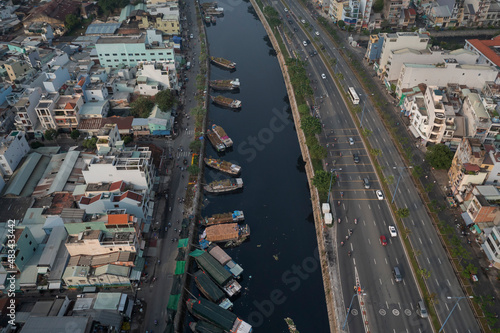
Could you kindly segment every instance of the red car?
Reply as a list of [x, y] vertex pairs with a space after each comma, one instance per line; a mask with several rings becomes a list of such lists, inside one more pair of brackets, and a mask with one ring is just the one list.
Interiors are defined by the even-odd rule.
[[385, 236], [383, 235], [381, 236], [380, 237], [380, 241], [381, 245], [386, 246], [387, 244], [387, 240]]

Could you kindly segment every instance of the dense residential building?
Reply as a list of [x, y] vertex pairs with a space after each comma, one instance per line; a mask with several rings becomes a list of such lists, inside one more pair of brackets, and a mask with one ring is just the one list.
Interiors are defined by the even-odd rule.
[[59, 99], [59, 93], [55, 92], [42, 95], [35, 109], [42, 127], [45, 129], [58, 129], [55, 121], [55, 114], [54, 110], [56, 103]]
[[465, 41], [464, 49], [469, 50], [476, 52], [479, 56], [477, 63], [480, 64], [485, 64], [496, 68], [500, 68], [500, 55], [498, 55], [497, 51], [500, 46], [500, 36], [498, 36], [489, 40], [470, 39]]
[[177, 78], [174, 64], [155, 63], [153, 62], [149, 63], [138, 63], [137, 80], [137, 85], [136, 90], [139, 94], [144, 95], [154, 96], [158, 91], [168, 89], [178, 89]]
[[482, 245], [482, 247], [492, 266], [496, 268], [496, 269], [500, 269], [500, 226], [496, 226], [490, 229], [487, 229], [483, 237], [485, 239]]
[[161, 32], [157, 32], [154, 30], [147, 30], [147, 32], [137, 36], [100, 37], [96, 45], [96, 49], [101, 66], [106, 67], [117, 67], [120, 65], [135, 66], [140, 62], [164, 62], [170, 64], [174, 64], [174, 48], [168, 43], [164, 42]]
[[55, 122], [58, 128], [76, 129], [79, 123], [80, 117], [79, 111], [83, 104], [83, 100], [82, 96], [78, 95], [68, 96], [70, 95], [62, 95], [58, 100], [54, 108], [54, 115]]
[[11, 133], [0, 138], [0, 170], [2, 175], [11, 176], [16, 169], [23, 157], [29, 152], [30, 148], [28, 143], [24, 132], [15, 131]]
[[398, 26], [401, 18], [401, 15], [404, 14], [404, 9], [407, 9], [409, 7], [410, 1], [406, 0], [385, 0], [384, 3], [382, 14], [384, 18], [389, 26]]
[[132, 215], [141, 220], [145, 219], [147, 216], [153, 214], [149, 210], [149, 198], [147, 195], [147, 191], [143, 191], [143, 194], [132, 191], [127, 191], [122, 193], [100, 193], [93, 196], [83, 196], [78, 203], [79, 208], [85, 210], [87, 214], [91, 215], [94, 214], [105, 214], [110, 210], [120, 210]]
[[69, 235], [66, 241], [65, 245], [70, 255], [70, 256], [81, 255], [100, 255], [123, 251], [136, 253], [138, 246], [138, 239], [135, 232], [115, 232], [108, 236], [106, 233], [100, 230], [83, 231], [76, 235]]
[[[448, 176], [451, 184], [451, 190], [456, 195], [462, 195], [470, 184], [482, 185], [488, 175], [488, 171], [481, 167], [485, 158], [486, 153], [483, 146], [478, 139], [463, 138], [456, 151], [450, 168], [448, 172]], [[458, 201], [464, 201], [461, 196]]]
[[64, 0], [52, 0], [34, 9], [23, 21], [24, 28], [28, 28], [33, 22], [44, 22], [50, 24], [54, 28], [56, 34], [62, 34], [66, 31], [65, 26], [65, 19], [67, 15], [74, 14], [78, 17], [81, 4], [77, 2]]
[[85, 161], [85, 165], [82, 170], [86, 183], [107, 183], [125, 180], [135, 189], [141, 190], [146, 189], [151, 189], [153, 180], [154, 171], [154, 167], [152, 163], [152, 153], [146, 146], [132, 149], [125, 149], [122, 151], [112, 150], [108, 153], [102, 156], [97, 156]]
[[30, 64], [27, 62], [23, 60], [9, 59], [6, 63], [2, 64], [7, 73], [9, 81], [13, 82], [26, 74], [31, 68]]
[[487, 135], [491, 127], [492, 123], [490, 116], [483, 104], [480, 98], [479, 94], [470, 92], [465, 94], [465, 98], [463, 102], [463, 106], [462, 111], [464, 115], [468, 118], [467, 135], [472, 138], [478, 139], [481, 143], [485, 142]]
[[489, 227], [498, 226], [500, 223], [500, 207], [498, 203], [500, 199], [500, 191], [495, 187], [491, 185], [476, 185], [467, 194], [464, 198], [466, 203], [466, 210], [463, 215], [467, 214], [471, 223], [475, 223], [479, 228], [483, 229]]
[[449, 83], [453, 83], [459, 85], [466, 85], [472, 89], [482, 89], [485, 81], [494, 81], [499, 73], [488, 65], [475, 65], [461, 64], [457, 63], [455, 59], [449, 58], [444, 63], [434, 64], [403, 64], [397, 83], [395, 87], [395, 92], [397, 96], [401, 97], [405, 90], [411, 89], [419, 84], [423, 84], [437, 86], [445, 86]]
[[41, 88], [31, 88], [25, 90], [20, 94], [13, 94], [7, 97], [9, 104], [13, 105], [16, 113], [15, 120], [15, 125], [18, 130], [22, 130], [26, 132], [33, 132], [39, 129], [39, 121], [35, 109], [41, 96], [42, 92]]
[[115, 124], [106, 124], [101, 128], [99, 129], [96, 135], [97, 139], [96, 147], [99, 152], [102, 149], [116, 147], [117, 143], [121, 141], [121, 138], [118, 130], [118, 126]]

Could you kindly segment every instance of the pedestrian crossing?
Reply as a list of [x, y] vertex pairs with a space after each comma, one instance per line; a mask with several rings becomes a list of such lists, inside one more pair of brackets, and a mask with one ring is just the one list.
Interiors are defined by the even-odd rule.
[[182, 133], [185, 134], [190, 135], [194, 135], [194, 129], [190, 129], [187, 131], [183, 130]]
[[181, 152], [177, 152], [176, 156], [181, 157], [186, 157], [190, 156], [190, 152], [188, 151], [185, 151]]

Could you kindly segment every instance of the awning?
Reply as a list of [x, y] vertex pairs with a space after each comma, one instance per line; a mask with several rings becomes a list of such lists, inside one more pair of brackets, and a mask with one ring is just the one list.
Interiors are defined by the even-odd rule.
[[462, 217], [467, 226], [474, 223], [471, 218], [467, 212], [465, 212], [461, 214]]
[[413, 126], [410, 126], [408, 127], [410, 131], [414, 136], [415, 138], [419, 138], [420, 136], [420, 135], [417, 131]]
[[56, 282], [58, 283], [49, 283], [49, 290], [57, 290], [61, 288], [61, 282]]
[[175, 274], [181, 274], [185, 273], [185, 268], [186, 262], [184, 261], [177, 261], [176, 263], [176, 267], [174, 273]]
[[476, 232], [477, 234], [481, 234], [482, 232], [480, 228], [475, 224], [473, 227], [473, 228]]

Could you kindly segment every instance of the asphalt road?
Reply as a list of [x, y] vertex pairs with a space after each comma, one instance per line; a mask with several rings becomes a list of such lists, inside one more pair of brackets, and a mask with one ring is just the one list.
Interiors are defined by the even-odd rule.
[[[144, 298], [147, 303], [147, 309], [143, 325], [143, 330], [164, 332], [166, 326], [168, 301], [173, 282], [173, 277], [176, 263], [175, 259], [178, 253], [177, 242], [172, 238], [179, 238], [179, 233], [173, 229], [180, 229], [184, 211], [184, 204], [178, 202], [178, 198], [184, 198], [188, 179], [188, 172], [179, 170], [179, 166], [183, 166], [182, 162], [185, 157], [190, 161], [189, 144], [193, 140], [194, 126], [194, 118], [187, 119], [186, 113], [197, 105], [192, 95], [196, 90], [196, 77], [199, 72], [199, 65], [198, 58], [200, 51], [199, 38], [189, 39], [190, 49], [187, 55], [193, 67], [187, 72], [189, 81], [186, 86], [186, 100], [184, 106], [184, 111], [178, 118], [178, 133], [175, 139], [157, 143], [158, 145], [167, 149], [172, 153], [174, 159], [170, 164], [172, 171], [170, 175], [169, 194], [167, 203], [164, 207], [165, 211], [156, 213], [157, 219], [153, 224], [159, 230], [156, 251], [156, 257], [147, 257], [149, 264], [155, 267], [149, 270], [150, 278], [148, 282], [141, 285], [141, 289], [138, 293], [138, 298]], [[186, 36], [192, 33], [195, 37], [199, 35], [194, 5], [186, 8], [185, 13], [187, 17]], [[156, 277], [156, 282], [151, 281], [152, 276]], [[158, 320], [158, 326], [154, 325], [154, 320]], [[178, 151], [181, 146], [184, 151]], [[168, 230], [164, 231], [166, 226]], [[167, 227], [170, 222], [171, 226]]]
[[[341, 180], [332, 189], [334, 210], [343, 223], [337, 225], [337, 244], [344, 240], [348, 229], [353, 229], [353, 234], [344, 246], [340, 246], [339, 255], [344, 302], [348, 306], [352, 298], [355, 281], [354, 267], [356, 267], [365, 295], [370, 326], [373, 331], [388, 332], [431, 332], [430, 322], [417, 317], [416, 304], [420, 297], [401, 244], [400, 235], [394, 238], [389, 237], [388, 226], [394, 223], [386, 201], [378, 201], [374, 191], [381, 188], [364, 146], [331, 76], [335, 72], [344, 74], [343, 87], [353, 86], [361, 97], [360, 107], [364, 109], [363, 126], [373, 132], [369, 138], [372, 148], [380, 149], [382, 153], [378, 160], [384, 167], [385, 177], [392, 175], [396, 181], [388, 187], [394, 192], [401, 173], [395, 201], [399, 208], [406, 207], [410, 210], [410, 217], [405, 220], [405, 227], [410, 230], [409, 238], [413, 246], [422, 253], [417, 257], [420, 266], [430, 272], [430, 276], [426, 281], [431, 292], [436, 293], [438, 302], [436, 307], [440, 321], [444, 322], [456, 300], [446, 298], [464, 296], [429, 217], [402, 161], [396, 148], [369, 99], [345, 62], [319, 25], [302, 6], [294, 2], [288, 2], [287, 6], [298, 20], [304, 19], [313, 26], [313, 31], [306, 37], [304, 26], [291, 15], [292, 24], [286, 23], [291, 29], [298, 28], [292, 46], [300, 48], [303, 60], [313, 49], [313, 45], [303, 46], [302, 41], [314, 37], [314, 31], [320, 31], [319, 43], [325, 46], [325, 53], [337, 60], [337, 66], [329, 71], [319, 56], [308, 57], [308, 71], [315, 87], [315, 103], [320, 105], [319, 114], [325, 126], [324, 135], [321, 141], [328, 149], [327, 169], [335, 169]], [[445, 332], [480, 332], [468, 303], [461, 301], [445, 326]], [[361, 316], [349, 316], [348, 326], [351, 332], [363, 331]], [[404, 278], [402, 283], [395, 283], [391, 271], [395, 265], [401, 269]], [[366, 177], [370, 178], [371, 188], [365, 190], [361, 180]], [[380, 246], [379, 237], [384, 234], [389, 242], [387, 246]], [[285, 17], [284, 6], [278, 2], [274, 7]], [[360, 164], [353, 163], [352, 153], [359, 153]], [[350, 136], [355, 140], [354, 146], [347, 143]], [[349, 250], [353, 251], [350, 259], [345, 252]], [[358, 224], [354, 225], [353, 218], [358, 218]], [[326, 75], [326, 79], [321, 79], [322, 72]], [[339, 197], [342, 205], [336, 205]], [[341, 190], [345, 196], [340, 199]]]

